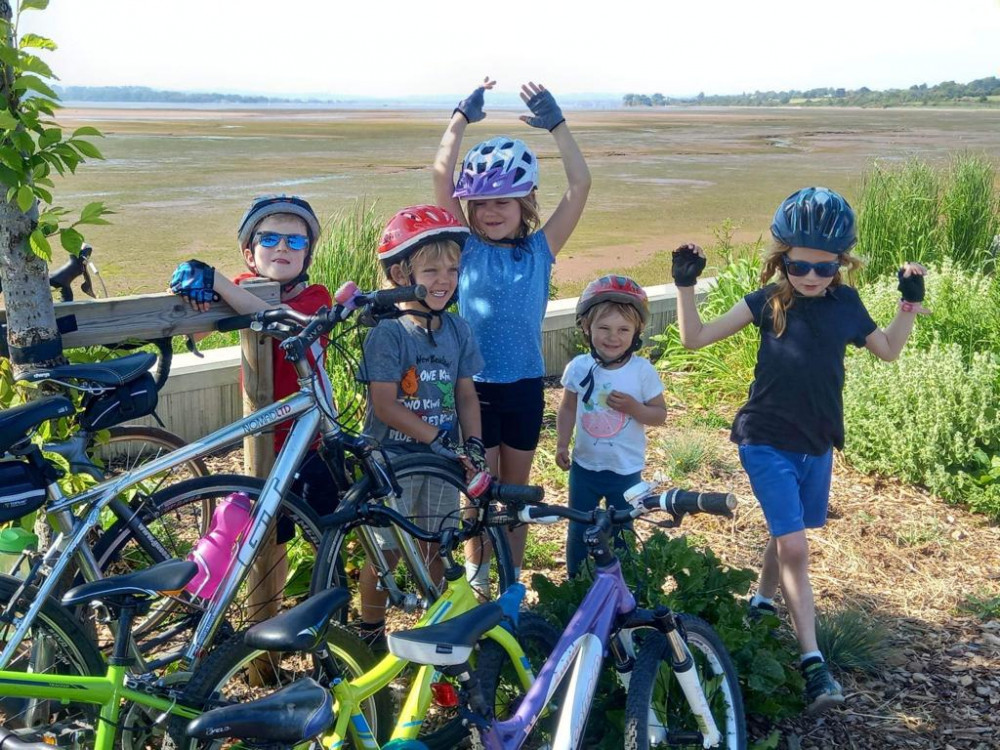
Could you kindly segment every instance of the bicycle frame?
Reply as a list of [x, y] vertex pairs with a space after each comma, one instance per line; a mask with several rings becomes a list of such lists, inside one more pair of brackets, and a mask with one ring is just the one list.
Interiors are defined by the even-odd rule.
[[125, 682], [129, 669], [124, 666], [109, 666], [105, 676], [48, 675], [13, 671], [0, 671], [0, 696], [33, 699], [96, 704], [101, 706], [93, 750], [114, 750], [115, 729], [118, 725], [123, 700], [167, 714], [192, 719], [199, 715], [199, 711], [180, 705], [174, 700], [160, 697], [126, 687]]
[[[390, 684], [409, 662], [389, 653], [370, 671], [351, 681], [339, 681], [332, 686], [335, 702], [336, 723], [330, 731], [321, 737], [322, 746], [329, 748], [340, 748], [350, 731], [358, 748], [365, 750], [380, 750], [370, 726], [358, 707], [364, 700]], [[430, 686], [439, 672], [432, 666], [423, 666], [418, 669], [400, 711], [391, 740], [416, 739], [430, 704], [431, 694]], [[467, 612], [478, 606], [476, 595], [464, 575], [448, 583], [444, 592], [430, 607], [415, 627], [429, 626]], [[514, 635], [500, 625], [487, 632], [485, 636], [497, 642], [508, 654], [523, 688], [527, 690], [535, 678], [524, 652]], [[511, 606], [518, 607], [524, 590], [519, 588], [519, 594], [512, 590], [503, 596], [509, 596]]]
[[[273, 526], [281, 499], [293, 480], [296, 469], [309, 449], [321, 424], [325, 433], [339, 434], [341, 428], [318, 407], [312, 388], [312, 373], [307, 380], [300, 380], [300, 391], [184, 447], [70, 497], [64, 496], [56, 483], [48, 487], [50, 502], [48, 513], [54, 516], [60, 531], [41, 561], [26, 578], [25, 585], [32, 582], [39, 567], [47, 573], [37, 595], [0, 654], [0, 668], [6, 667], [39, 612], [46, 597], [51, 595], [74, 555], [78, 558], [85, 578], [94, 581], [101, 576], [85, 537], [98, 525], [102, 510], [110, 504], [126, 489], [172, 467], [220, 449], [281, 422], [295, 420], [253, 511], [251, 522], [234, 562], [221, 583], [217, 594], [201, 619], [194, 638], [183, 657], [189, 665], [197, 661], [220, 623], [224, 612], [247, 573], [259, 546]], [[133, 529], [145, 543], [165, 557], [170, 555], [133, 515]], [[85, 513], [79, 517], [72, 514], [72, 506], [87, 505]], [[2, 613], [9, 617], [11, 604]]]

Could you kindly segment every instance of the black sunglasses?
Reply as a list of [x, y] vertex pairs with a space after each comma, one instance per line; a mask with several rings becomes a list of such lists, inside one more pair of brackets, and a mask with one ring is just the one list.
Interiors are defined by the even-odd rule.
[[801, 277], [808, 275], [810, 271], [815, 271], [816, 275], [823, 278], [830, 278], [836, 275], [840, 268], [840, 261], [830, 261], [815, 263], [797, 260], [793, 260], [784, 255], [783, 260], [785, 268], [788, 274], [792, 276]]

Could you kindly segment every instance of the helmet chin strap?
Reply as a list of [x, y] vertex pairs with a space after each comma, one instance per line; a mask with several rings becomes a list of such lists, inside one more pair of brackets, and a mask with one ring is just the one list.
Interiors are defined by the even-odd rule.
[[[422, 299], [417, 300], [418, 304], [424, 308], [423, 310], [406, 308], [400, 310], [400, 315], [407, 315], [418, 318], [421, 318], [426, 321], [426, 328], [431, 345], [436, 347], [436, 343], [433, 335], [433, 322], [435, 318], [440, 318], [445, 310], [451, 303], [454, 298], [454, 293], [441, 310], [434, 310]], [[411, 273], [408, 279], [408, 285], [413, 286], [417, 283]]]
[[580, 387], [584, 389], [583, 402], [588, 404], [593, 392], [595, 384], [594, 373], [598, 367], [609, 367], [624, 362], [636, 351], [641, 347], [641, 338], [638, 332], [634, 336], [633, 340], [630, 346], [622, 355], [612, 360], [606, 360], [600, 356], [588, 335], [587, 338], [591, 355], [595, 361], [584, 378], [580, 383]]

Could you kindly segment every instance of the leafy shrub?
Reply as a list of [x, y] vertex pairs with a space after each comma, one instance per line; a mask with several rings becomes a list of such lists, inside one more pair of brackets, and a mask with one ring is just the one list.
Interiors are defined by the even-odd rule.
[[983, 484], [976, 480], [990, 469], [990, 456], [1000, 453], [1000, 420], [997, 412], [1000, 401], [1000, 358], [991, 352], [979, 352], [966, 356], [958, 344], [933, 341], [925, 351], [909, 348], [893, 363], [881, 363], [866, 353], [854, 353], [848, 358], [844, 405], [847, 436], [845, 458], [862, 472], [893, 476], [922, 485], [952, 501], [968, 501], [975, 508], [1000, 519], [1000, 487], [988, 478]]
[[[678, 327], [674, 322], [661, 334], [651, 338], [663, 352], [655, 365], [660, 370], [679, 375], [675, 380], [675, 389], [688, 405], [710, 405], [718, 401], [733, 402], [745, 397], [748, 385], [752, 381], [759, 339], [758, 330], [753, 326], [747, 326], [736, 334], [702, 349], [688, 350], [681, 344]], [[749, 293], [759, 288], [760, 260], [760, 244], [750, 244], [731, 250], [724, 246], [720, 254], [725, 262], [716, 277], [716, 285], [709, 291], [705, 300], [699, 307], [699, 314], [704, 322], [722, 315]]]
[[[640, 551], [622, 555], [623, 572], [636, 598], [639, 607], [652, 608], [664, 604], [677, 611], [698, 615], [713, 625], [737, 665], [747, 713], [775, 719], [796, 715], [801, 709], [802, 678], [796, 667], [797, 657], [791, 645], [770, 635], [771, 623], [759, 622], [748, 627], [744, 620], [746, 602], [744, 596], [756, 577], [754, 570], [727, 568], [710, 549], [695, 547], [687, 536], [671, 537], [657, 531], [645, 543]], [[565, 626], [576, 611], [590, 586], [590, 572], [586, 568], [577, 578], [556, 583], [541, 575], [533, 576], [532, 586], [539, 596], [539, 610]], [[610, 721], [599, 726], [593, 721], [588, 727], [587, 747], [622, 747], [621, 724], [614, 732], [614, 716], [611, 710], [624, 704], [624, 697], [608, 668], [602, 675], [591, 715], [607, 714]]]
[[[947, 258], [940, 267], [931, 269], [925, 281], [927, 293], [926, 305], [934, 314], [919, 317], [907, 345], [907, 349], [928, 350], [935, 341], [960, 345], [966, 363], [975, 352], [995, 350], [1000, 342], [1000, 280], [995, 275], [965, 270]], [[896, 313], [899, 295], [895, 273], [862, 287], [859, 292], [873, 319], [883, 325], [888, 323]]]

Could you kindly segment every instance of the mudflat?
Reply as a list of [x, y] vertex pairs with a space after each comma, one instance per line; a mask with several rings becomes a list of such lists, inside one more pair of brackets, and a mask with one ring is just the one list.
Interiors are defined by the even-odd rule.
[[[373, 202], [386, 217], [403, 205], [433, 201], [430, 167], [449, 112], [412, 110], [63, 109], [58, 120], [66, 129], [93, 124], [107, 136], [97, 142], [107, 159], [88, 163], [56, 183], [57, 204], [74, 209], [99, 199], [115, 210], [111, 225], [86, 230], [112, 295], [162, 290], [177, 262], [195, 256], [233, 273], [240, 269], [234, 230], [250, 197], [262, 193], [297, 193], [309, 199], [323, 219], [360, 201]], [[644, 283], [666, 282], [666, 252], [685, 240], [711, 244], [716, 230], [727, 220], [735, 227], [735, 240], [752, 240], [766, 233], [774, 207], [797, 187], [819, 183], [856, 197], [865, 170], [875, 160], [893, 164], [914, 157], [942, 167], [958, 152], [970, 151], [1000, 161], [1000, 110], [955, 109], [671, 108], [650, 110], [571, 110], [566, 113], [594, 176], [590, 200], [578, 228], [560, 256], [555, 273], [561, 290], [571, 293], [600, 271], [632, 272]], [[500, 133], [523, 138], [539, 154], [541, 169], [539, 200], [544, 218], [557, 204], [566, 182], [552, 137], [518, 122], [519, 110], [491, 110], [486, 120], [469, 127], [463, 148]]]

